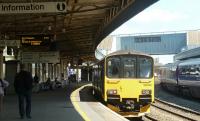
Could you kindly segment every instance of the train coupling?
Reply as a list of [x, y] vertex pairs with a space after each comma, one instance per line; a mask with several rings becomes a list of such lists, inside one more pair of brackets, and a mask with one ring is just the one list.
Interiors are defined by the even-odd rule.
[[122, 105], [120, 106], [120, 110], [123, 111], [124, 111], [131, 112], [129, 111], [133, 112], [131, 111], [138, 112], [139, 112], [140, 109], [138, 103], [131, 99], [128, 99], [124, 100]]

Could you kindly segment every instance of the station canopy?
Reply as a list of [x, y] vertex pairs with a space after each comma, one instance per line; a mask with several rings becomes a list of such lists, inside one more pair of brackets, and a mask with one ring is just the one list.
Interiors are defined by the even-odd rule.
[[97, 46], [101, 41], [104, 38], [115, 29], [132, 17], [134, 16], [158, 0], [0, 0], [0, 39], [5, 41], [12, 40], [20, 40], [22, 43], [22, 47], [19, 48], [23, 51], [59, 51], [62, 59], [67, 59], [71, 58], [75, 56], [84, 60], [90, 60], [94, 59], [94, 53]]

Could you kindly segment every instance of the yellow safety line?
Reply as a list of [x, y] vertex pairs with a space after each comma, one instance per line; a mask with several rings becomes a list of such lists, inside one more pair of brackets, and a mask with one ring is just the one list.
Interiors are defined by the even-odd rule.
[[81, 102], [75, 98], [78, 96], [79, 96], [78, 93], [80, 90], [86, 86], [88, 86], [86, 85], [84, 86], [83, 86], [77, 89], [71, 93], [70, 98], [71, 101], [76, 110], [82, 117], [85, 121], [91, 121], [88, 117], [85, 112], [81, 110], [80, 105], [79, 107], [78, 102]]

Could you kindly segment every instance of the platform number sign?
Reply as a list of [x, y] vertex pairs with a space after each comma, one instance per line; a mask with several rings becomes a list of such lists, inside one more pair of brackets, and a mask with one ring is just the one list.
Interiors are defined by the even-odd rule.
[[64, 11], [66, 7], [64, 3], [57, 3], [57, 10], [60, 11]]

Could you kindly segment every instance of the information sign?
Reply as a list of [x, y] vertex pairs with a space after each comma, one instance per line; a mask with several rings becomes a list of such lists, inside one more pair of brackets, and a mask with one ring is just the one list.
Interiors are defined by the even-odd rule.
[[60, 61], [60, 59], [59, 52], [22, 52], [22, 62], [25, 63], [59, 63]]
[[59, 12], [63, 13], [67, 12], [66, 6], [66, 2], [31, 2], [29, 3], [0, 3], [0, 14], [13, 14], [30, 13], [61, 13]]

